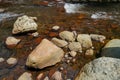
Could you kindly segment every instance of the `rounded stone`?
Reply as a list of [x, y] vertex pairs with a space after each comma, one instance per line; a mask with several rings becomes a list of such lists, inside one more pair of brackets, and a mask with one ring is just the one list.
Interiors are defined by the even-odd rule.
[[0, 60], [0, 62], [4, 62], [5, 60], [5, 59], [1, 57]]
[[12, 57], [8, 59], [7, 62], [7, 63], [11, 65], [16, 64], [17, 64], [17, 59], [16, 58], [12, 58]]
[[60, 29], [60, 26], [53, 26], [52, 29], [56, 31]]

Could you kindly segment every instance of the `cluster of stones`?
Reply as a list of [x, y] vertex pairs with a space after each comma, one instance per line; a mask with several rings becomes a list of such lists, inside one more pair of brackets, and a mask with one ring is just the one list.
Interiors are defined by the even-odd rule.
[[[93, 56], [94, 54], [94, 48], [92, 43], [92, 39], [93, 40], [103, 43], [106, 38], [105, 36], [96, 34], [77, 34], [77, 32], [75, 31], [69, 32], [71, 31], [63, 31], [59, 33], [59, 38], [53, 37], [51, 40], [51, 41], [45, 38], [41, 42], [29, 55], [26, 62], [26, 66], [38, 69], [42, 69], [56, 64], [60, 62], [61, 62], [64, 58], [67, 63], [70, 63], [70, 61], [75, 62], [76, 59], [75, 58], [77, 54], [83, 54], [83, 52], [85, 52], [84, 54], [88, 56]], [[120, 55], [117, 53], [120, 53], [120, 40], [118, 39], [114, 39], [110, 41], [106, 44], [106, 45], [102, 50], [102, 56], [108, 56], [97, 59], [96, 59], [85, 65], [79, 73], [75, 80], [102, 80], [119, 80], [120, 75], [118, 71], [120, 70], [120, 60], [115, 58], [120, 58]], [[37, 30], [37, 25], [35, 21], [33, 20], [36, 20], [36, 17], [29, 17], [25, 15], [23, 16], [18, 18], [14, 24], [14, 27], [12, 31], [13, 34], [17, 34], [21, 33], [26, 32]], [[46, 80], [52, 79], [53, 80], [63, 80], [62, 75], [63, 74], [59, 71], [56, 71], [52, 76], [50, 79], [47, 75], [44, 79], [43, 78], [43, 73], [40, 73], [37, 78], [37, 80], [42, 80], [40, 79]], [[21, 40], [11, 36], [7, 38], [5, 42], [7, 46], [16, 46]], [[25, 72], [17, 79], [20, 80], [34, 80], [32, 79], [32, 75], [31, 73]], [[7, 61], [8, 64], [13, 65], [17, 64], [17, 59], [13, 58], [9, 58]], [[36, 32], [32, 34], [29, 34], [35, 37], [37, 37], [40, 35], [38, 34], [40, 33]], [[55, 26], [51, 29], [53, 29], [56, 31], [60, 29], [60, 27], [59, 26]], [[4, 58], [0, 58], [0, 62], [4, 62]], [[67, 48], [67, 52], [65, 54], [64, 48]], [[63, 66], [59, 69], [63, 70]], [[111, 57], [116, 57], [114, 58], [110, 58]], [[111, 76], [112, 74], [112, 78]], [[86, 51], [83, 51], [84, 50]]]

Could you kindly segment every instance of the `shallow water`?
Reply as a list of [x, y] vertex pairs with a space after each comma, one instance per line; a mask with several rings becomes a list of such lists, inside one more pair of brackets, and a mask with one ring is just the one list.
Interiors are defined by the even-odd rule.
[[[116, 4], [110, 4], [104, 4], [99, 5], [93, 4], [77, 4], [77, 6], [76, 8], [76, 4], [72, 4], [70, 7], [67, 5], [70, 11], [67, 13], [63, 5], [65, 4], [58, 4], [51, 7], [40, 5], [14, 5], [7, 7], [7, 9], [4, 13], [0, 13], [1, 17], [0, 18], [2, 21], [0, 25], [0, 57], [4, 57], [6, 59], [10, 57], [14, 57], [18, 59], [18, 64], [13, 66], [9, 65], [5, 62], [4, 62], [0, 64], [0, 80], [17, 80], [17, 79], [23, 72], [27, 71], [32, 73], [33, 77], [34, 80], [35, 80], [39, 73], [43, 72], [46, 75], [50, 77], [52, 73], [60, 68], [61, 66], [64, 67], [64, 70], [62, 71], [64, 80], [69, 79], [74, 80], [74, 79], [78, 72], [84, 64], [90, 61], [94, 58], [96, 58], [100, 56], [100, 51], [106, 42], [114, 38], [120, 38], [120, 11], [119, 6], [120, 8], [120, 3]], [[85, 54], [78, 54], [79, 56], [75, 58], [77, 59], [75, 63], [67, 64], [63, 62], [62, 64], [62, 62], [54, 66], [40, 70], [30, 69], [25, 66], [25, 64], [27, 57], [34, 48], [40, 43], [43, 38], [48, 38], [50, 41], [52, 37], [58, 37], [58, 33], [64, 30], [77, 31], [77, 33], [83, 33], [92, 34], [92, 33], [105, 35], [107, 38], [107, 39], [104, 44], [99, 43], [97, 42], [93, 42], [93, 44], [95, 48], [96, 57], [91, 58], [87, 58], [83, 55]], [[10, 19], [5, 15], [9, 13], [7, 12], [14, 13], [13, 15], [20, 14], [24, 14], [30, 16], [34, 16], [38, 18], [37, 23], [39, 25], [38, 30], [40, 37], [36, 38], [26, 34], [18, 35], [12, 35], [12, 33], [13, 25], [16, 19], [16, 15], [15, 17], [11, 15], [8, 16], [14, 17]], [[21, 39], [23, 40], [15, 47], [13, 48], [7, 48], [4, 42], [5, 42], [5, 39], [9, 36], [14, 36]], [[96, 13], [100, 13], [98, 12], [104, 12], [106, 13], [105, 17], [101, 17], [104, 15], [98, 14], [97, 14], [96, 18], [92, 18], [91, 16]], [[57, 25], [61, 27], [59, 31], [57, 32], [53, 31], [52, 28], [55, 25]], [[5, 16], [5, 19], [3, 19], [3, 16]], [[109, 18], [110, 15], [113, 18]], [[1, 74], [3, 71], [4, 73], [5, 74]], [[71, 14], [70, 12], [71, 10], [72, 12]], [[75, 12], [74, 10], [75, 8]]]

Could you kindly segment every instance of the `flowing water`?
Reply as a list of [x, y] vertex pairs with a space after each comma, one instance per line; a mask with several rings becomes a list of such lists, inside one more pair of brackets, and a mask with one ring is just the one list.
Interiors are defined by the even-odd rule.
[[[102, 48], [106, 42], [114, 38], [120, 38], [120, 11], [119, 6], [120, 8], [120, 3], [115, 3], [99, 4], [94, 3], [88, 4], [89, 3], [80, 4], [62, 3], [53, 4], [55, 3], [52, 4], [48, 6], [41, 4], [43, 5], [16, 5], [4, 6], [0, 6], [0, 8], [5, 9], [5, 11], [0, 13], [0, 57], [2, 57], [6, 59], [6, 60], [10, 57], [14, 57], [18, 59], [18, 63], [15, 65], [8, 65], [5, 61], [1, 63], [0, 64], [0, 80], [17, 80], [17, 79], [22, 73], [26, 71], [32, 73], [33, 77], [34, 80], [35, 80], [39, 73], [44, 73], [45, 77], [47, 74], [50, 78], [54, 71], [59, 70], [60, 66], [64, 67], [64, 70], [62, 71], [64, 80], [65, 80], [69, 79], [74, 80], [74, 79], [78, 72], [84, 65], [86, 63], [92, 60], [93, 58], [87, 58], [82, 54], [79, 54], [75, 63], [67, 64], [62, 62], [51, 67], [40, 70], [30, 69], [25, 66], [25, 64], [27, 57], [34, 48], [40, 43], [43, 38], [47, 38], [50, 39], [54, 37], [58, 36], [58, 33], [64, 30], [75, 31], [77, 31], [77, 33], [83, 33], [92, 34], [92, 33], [105, 35], [107, 38], [104, 44], [93, 42], [93, 44], [95, 48], [95, 52], [96, 54], [94, 58], [100, 57], [98, 56], [100, 56], [101, 47]], [[12, 33], [13, 25], [17, 17], [22, 15], [26, 15], [36, 17], [38, 18], [37, 23], [39, 27], [38, 26], [38, 31], [40, 35], [39, 37], [35, 38], [27, 34], [16, 35], [12, 35]], [[13, 48], [9, 48], [5, 45], [5, 41], [8, 36], [14, 36], [14, 37], [22, 39], [22, 40], [17, 46]], [[52, 27], [56, 25], [60, 26], [60, 30], [58, 32], [52, 31]]]

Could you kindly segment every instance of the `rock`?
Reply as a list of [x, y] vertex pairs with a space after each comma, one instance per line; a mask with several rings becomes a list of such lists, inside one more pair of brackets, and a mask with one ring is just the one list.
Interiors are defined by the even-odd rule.
[[64, 47], [68, 45], [69, 44], [65, 41], [60, 39], [54, 38], [52, 38], [52, 42], [59, 47]]
[[0, 13], [4, 12], [6, 10], [1, 8], [0, 9]]
[[44, 73], [40, 73], [37, 77], [37, 80], [42, 80], [43, 74]]
[[75, 80], [119, 80], [120, 78], [120, 71], [119, 73], [120, 67], [120, 59], [113, 58], [107, 57], [102, 57], [97, 59], [96, 59], [85, 65], [79, 73]]
[[72, 50], [69, 54], [71, 55], [69, 56], [75, 57], [77, 54], [77, 52], [73, 51]]
[[33, 37], [38, 37], [39, 35], [39, 33], [37, 32], [35, 32], [33, 33], [32, 34]]
[[0, 60], [0, 62], [4, 62], [5, 61], [4, 58], [1, 57]]
[[81, 44], [78, 42], [70, 42], [70, 44], [68, 46], [71, 51], [77, 51], [81, 52], [82, 50]]
[[63, 80], [62, 75], [62, 73], [58, 71], [57, 71], [52, 75], [52, 79], [55, 80]]
[[104, 40], [107, 38], [103, 35], [93, 34], [90, 34], [91, 39], [97, 41], [104, 43]]
[[[37, 30], [38, 25], [36, 23], [33, 19], [33, 18], [29, 17], [25, 15], [21, 17], [17, 17], [19, 18], [15, 21], [13, 30], [12, 31], [13, 34], [16, 34], [25, 32]], [[36, 18], [34, 18], [34, 19], [35, 19]]]
[[71, 41], [75, 41], [75, 37], [73, 33], [73, 32], [68, 31], [64, 31], [59, 33], [60, 38], [62, 38], [64, 40]]
[[83, 48], [87, 48], [87, 49], [92, 47], [92, 42], [90, 36], [87, 34], [79, 34], [77, 38], [77, 41], [80, 42]]
[[39, 45], [34, 49], [28, 57], [26, 63], [26, 65], [30, 67], [42, 69], [43, 68], [54, 65], [62, 60], [62, 59], [64, 55], [64, 51], [60, 48], [53, 44], [53, 43], [46, 39], [43, 39]]
[[47, 76], [43, 79], [46, 80], [50, 80], [48, 76]]
[[16, 58], [12, 58], [12, 57], [8, 59], [7, 62], [8, 64], [13, 65], [17, 64], [17, 59]]
[[56, 31], [60, 29], [60, 26], [53, 26], [52, 29]]
[[85, 56], [90, 56], [91, 58], [94, 54], [94, 50], [92, 49], [88, 49], [87, 51], [86, 49]]
[[115, 39], [111, 40], [106, 44], [102, 50], [102, 51], [101, 55], [104, 56], [109, 57], [120, 58], [120, 39]]
[[27, 72], [25, 72], [17, 79], [20, 80], [34, 80], [32, 78], [32, 74]]
[[18, 39], [17, 39], [13, 37], [8, 37], [5, 42], [7, 46], [13, 45], [15, 46], [22, 40]]

